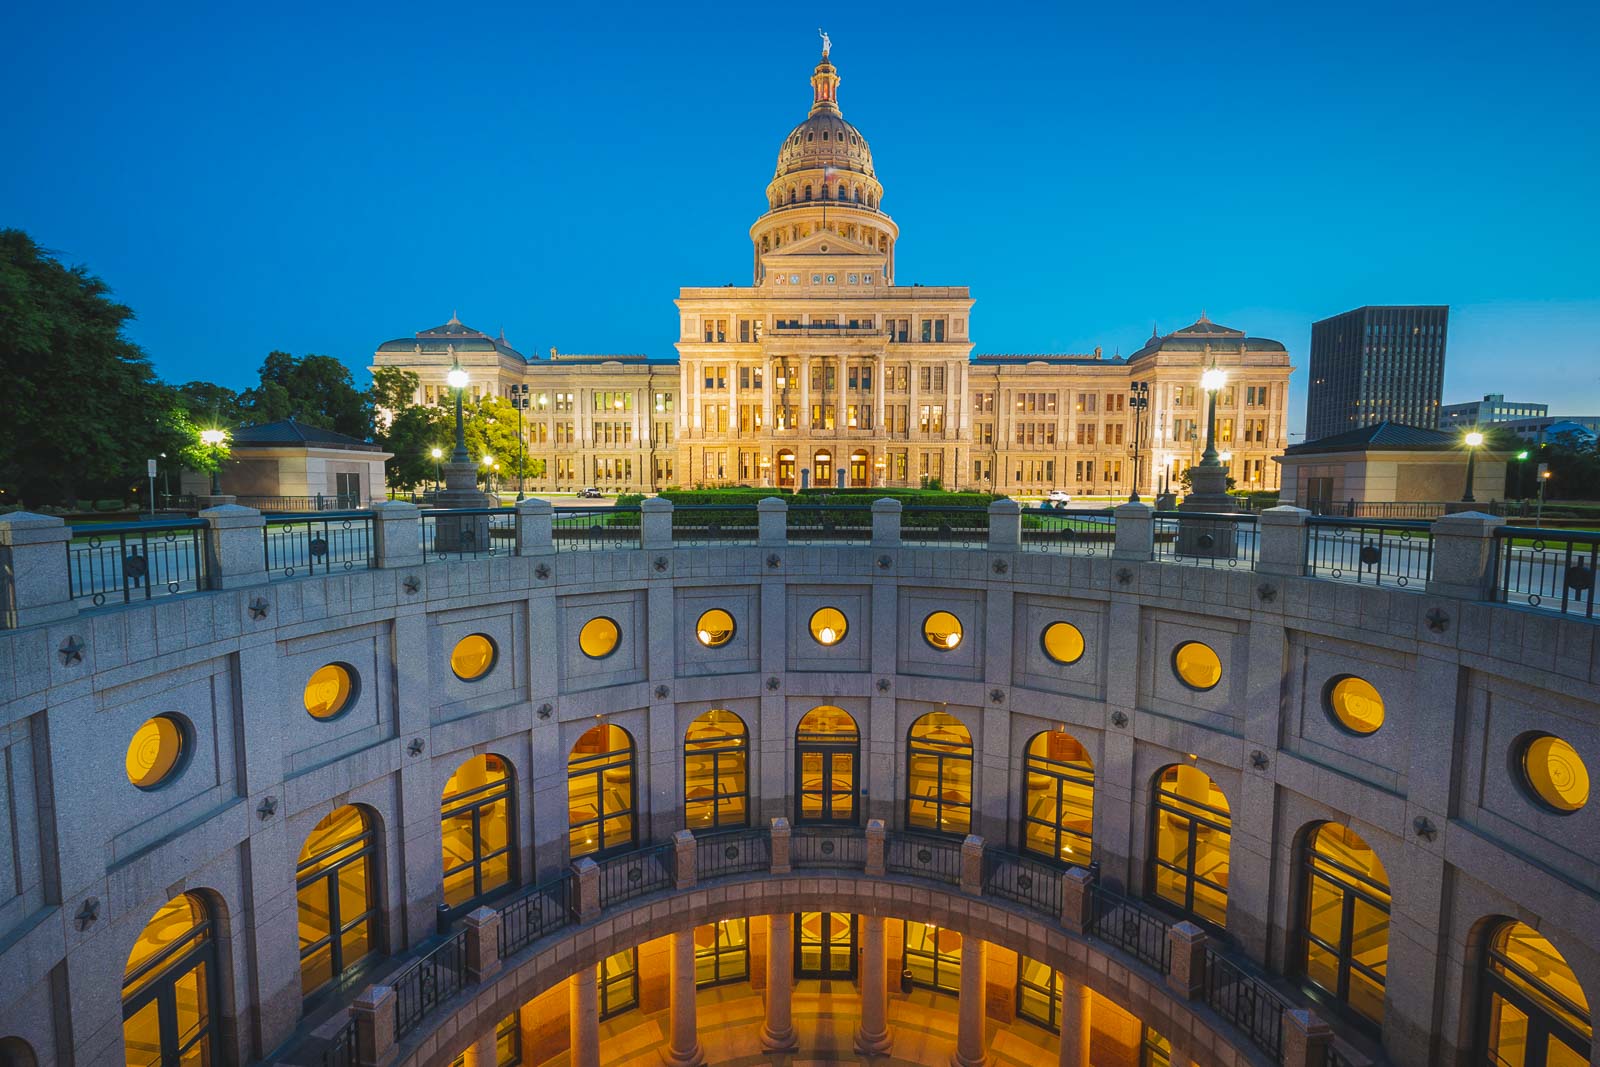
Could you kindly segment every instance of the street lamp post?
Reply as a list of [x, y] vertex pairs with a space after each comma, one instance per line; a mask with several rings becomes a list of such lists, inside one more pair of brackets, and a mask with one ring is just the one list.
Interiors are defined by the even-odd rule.
[[210, 492], [213, 497], [221, 495], [220, 482], [220, 450], [227, 437], [226, 431], [214, 428], [202, 430], [200, 435], [202, 443], [209, 449], [212, 466], [210, 477]]
[[443, 455], [442, 449], [434, 446], [431, 450], [431, 456], [435, 463], [435, 481], [434, 492], [436, 496], [439, 491], [441, 480], [440, 465]]
[[1132, 488], [1128, 502], [1135, 503], [1140, 501], [1138, 487], [1140, 483], [1141, 435], [1144, 411], [1148, 408], [1149, 398], [1148, 382], [1134, 382], [1130, 391], [1129, 404], [1135, 415], [1133, 450], [1134, 454]]
[[1465, 503], [1475, 502], [1473, 490], [1475, 467], [1475, 461], [1477, 450], [1483, 443], [1484, 435], [1477, 431], [1471, 431], [1464, 436], [1463, 441], [1468, 449], [1468, 458], [1464, 491], [1461, 500]]
[[512, 402], [517, 411], [518, 421], [518, 436], [519, 450], [517, 460], [518, 492], [516, 500], [520, 501], [525, 499], [525, 465], [526, 443], [523, 430], [523, 411], [530, 403], [528, 396], [530, 387], [526, 383], [512, 386]]
[[1225, 384], [1226, 373], [1213, 365], [1201, 377], [1201, 387], [1207, 394], [1207, 424], [1206, 447], [1201, 459], [1201, 464], [1214, 467], [1219, 465], [1216, 447], [1216, 408], [1217, 394]]

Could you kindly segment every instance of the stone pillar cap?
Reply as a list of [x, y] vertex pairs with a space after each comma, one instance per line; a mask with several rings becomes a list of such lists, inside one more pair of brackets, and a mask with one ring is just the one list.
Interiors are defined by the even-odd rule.
[[1311, 514], [1309, 510], [1290, 505], [1281, 505], [1266, 509], [1258, 513], [1258, 522], [1262, 524], [1278, 524], [1282, 525], [1297, 524], [1304, 524]]
[[23, 511], [17, 511], [0, 516], [0, 528], [32, 528], [65, 527], [65, 520], [60, 516], [48, 515]]
[[651, 497], [642, 501], [640, 505], [641, 511], [651, 512], [660, 511], [671, 511], [673, 507], [671, 501], [661, 497]]
[[542, 513], [550, 513], [553, 509], [551, 502], [543, 498], [532, 497], [516, 502], [513, 506], [515, 511], [519, 513], [531, 512]]
[[409, 518], [420, 514], [420, 508], [411, 502], [401, 501], [383, 501], [369, 505], [368, 509], [376, 516], [386, 518]]
[[902, 503], [898, 500], [891, 498], [877, 498], [872, 503], [872, 510], [875, 512], [897, 512], [902, 510]]
[[1153, 513], [1155, 509], [1152, 505], [1141, 502], [1125, 502], [1113, 508], [1114, 514], [1119, 515], [1127, 514], [1131, 517], [1147, 517]]
[[1010, 511], [1020, 513], [1021, 505], [1014, 499], [1008, 498], [992, 501], [988, 506], [988, 510], [992, 513], [997, 511], [1002, 512]]
[[1435, 527], [1448, 527], [1457, 526], [1465, 530], [1478, 530], [1484, 527], [1497, 527], [1507, 522], [1503, 518], [1476, 511], [1466, 511], [1443, 515], [1432, 521]]
[[207, 520], [212, 526], [225, 527], [264, 525], [265, 519], [262, 513], [255, 509], [233, 504], [223, 504], [201, 510], [198, 514], [200, 518]]
[[766, 497], [759, 500], [757, 504], [758, 511], [767, 511], [786, 510], [788, 505], [784, 499], [777, 497]]

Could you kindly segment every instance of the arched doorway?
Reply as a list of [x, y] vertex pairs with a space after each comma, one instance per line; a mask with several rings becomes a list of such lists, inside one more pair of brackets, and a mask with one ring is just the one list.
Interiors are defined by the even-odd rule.
[[345, 805], [335, 809], [312, 829], [301, 851], [296, 872], [300, 952], [303, 995], [309, 997], [360, 964], [376, 951], [378, 909], [373, 860], [377, 838], [367, 814], [357, 806]]
[[788, 449], [778, 451], [777, 458], [777, 486], [787, 488], [794, 488], [796, 479], [796, 460], [794, 452]]
[[1062, 864], [1087, 865], [1092, 857], [1092, 825], [1094, 790], [1094, 767], [1081, 742], [1061, 729], [1038, 733], [1029, 743], [1025, 754], [1021, 849], [1025, 852], [1042, 856]]
[[747, 728], [738, 715], [725, 709], [711, 709], [695, 719], [686, 732], [684, 744], [684, 814], [686, 827], [692, 830], [713, 830], [748, 826]]
[[853, 718], [841, 708], [823, 705], [812, 709], [803, 716], [796, 730], [796, 796], [795, 821], [797, 825], [856, 825], [857, 814], [854, 802], [857, 794], [860, 745], [859, 731]]
[[831, 451], [827, 450], [819, 450], [814, 453], [812, 467], [812, 484], [816, 486], [828, 486], [834, 484], [833, 459]]
[[1482, 962], [1483, 1025], [1478, 1062], [1514, 1067], [1574, 1067], [1590, 1062], [1593, 1033], [1587, 998], [1573, 970], [1550, 940], [1523, 922], [1507, 920], [1498, 927], [1486, 947]]
[[1299, 934], [1299, 967], [1311, 994], [1348, 1009], [1376, 1028], [1383, 1021], [1390, 906], [1389, 884], [1384, 865], [1366, 842], [1346, 826], [1325, 822], [1307, 833], [1301, 856], [1302, 899]]
[[869, 486], [868, 475], [868, 454], [862, 450], [858, 450], [851, 453], [849, 467], [849, 484], [853, 487], [865, 487]]
[[515, 880], [514, 792], [509, 766], [503, 758], [492, 754], [473, 757], [459, 765], [444, 787], [441, 804], [443, 855], [443, 890], [445, 903], [457, 911], [468, 909]]
[[932, 712], [921, 717], [912, 724], [908, 737], [908, 763], [906, 805], [907, 828], [965, 836], [970, 830], [973, 775], [973, 745], [969, 731], [957, 718], [945, 712]]
[[1212, 779], [1198, 768], [1175, 764], [1164, 769], [1158, 777], [1151, 812], [1153, 840], [1149, 896], [1194, 919], [1219, 929], [1225, 928], [1230, 861], [1231, 819], [1228, 801]]
[[160, 907], [137, 938], [126, 962], [122, 991], [126, 1063], [131, 1067], [162, 1067], [167, 1064], [212, 1063], [217, 1059], [213, 1038], [218, 966], [211, 919], [206, 903], [194, 893], [184, 893]]
[[602, 724], [589, 729], [575, 743], [568, 760], [569, 819], [569, 857], [596, 856], [628, 850], [637, 844], [637, 827], [635, 815], [635, 752], [631, 736], [623, 729], [611, 724]]

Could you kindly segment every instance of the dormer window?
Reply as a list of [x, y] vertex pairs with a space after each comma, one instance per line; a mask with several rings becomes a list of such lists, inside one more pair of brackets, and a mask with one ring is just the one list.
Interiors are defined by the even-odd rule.
[[806, 135], [806, 139], [807, 143], [812, 142], [814, 138], [814, 133], [809, 131]]
[[825, 141], [829, 140], [829, 132], [825, 130], [822, 133], [822, 139]]

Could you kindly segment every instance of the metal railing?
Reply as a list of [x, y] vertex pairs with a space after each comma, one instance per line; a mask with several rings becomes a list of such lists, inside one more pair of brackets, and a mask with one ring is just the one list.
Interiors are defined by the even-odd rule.
[[451, 935], [388, 982], [395, 992], [395, 1034], [397, 1040], [410, 1033], [435, 1009], [462, 989], [466, 981], [466, 930], [462, 929]]
[[552, 528], [553, 543], [558, 551], [636, 547], [640, 546], [640, 508], [636, 505], [617, 505], [609, 507], [566, 507], [553, 509]]
[[1425, 522], [1370, 522], [1358, 519], [1311, 517], [1307, 519], [1305, 564], [1307, 575], [1365, 584], [1390, 584], [1395, 586], [1424, 588], [1431, 575], [1432, 545], [1431, 526]]
[[423, 511], [421, 521], [422, 552], [426, 561], [444, 561], [485, 557], [514, 555], [517, 535], [516, 515], [513, 508], [473, 508]]
[[1171, 963], [1170, 921], [1136, 902], [1097, 883], [1090, 887], [1090, 917], [1086, 932], [1126, 952], [1163, 974], [1169, 972]]
[[793, 829], [790, 840], [790, 864], [795, 869], [818, 868], [847, 869], [864, 869], [866, 864], [866, 843], [864, 833], [857, 827], [802, 827]]
[[360, 1030], [356, 1019], [352, 1016], [346, 1023], [329, 1041], [323, 1051], [321, 1061], [322, 1067], [358, 1067], [362, 1059], [361, 1053]]
[[1289, 1004], [1260, 978], [1247, 972], [1244, 968], [1220, 955], [1208, 944], [1204, 951], [1204, 976], [1202, 996], [1206, 1004], [1241, 1031], [1259, 1048], [1279, 1061], [1282, 1053], [1282, 1017]]
[[599, 893], [601, 908], [609, 907], [659, 890], [673, 887], [676, 882], [675, 872], [676, 862], [675, 846], [670, 842], [646, 846], [631, 852], [599, 860]]
[[287, 578], [302, 574], [331, 573], [337, 570], [351, 571], [376, 567], [376, 548], [371, 513], [352, 511], [267, 518], [263, 531], [264, 559], [269, 579]]
[[502, 958], [520, 950], [532, 942], [577, 922], [575, 877], [569, 872], [552, 880], [525, 890], [499, 907], [500, 920], [498, 937], [499, 953]]
[[1073, 511], [1039, 508], [1027, 508], [1022, 511], [1021, 540], [1023, 549], [1086, 556], [1109, 555], [1115, 545], [1115, 531], [1113, 513], [1110, 509]]
[[1257, 517], [1252, 513], [1169, 512], [1155, 512], [1154, 531], [1154, 559], [1161, 562], [1216, 568], [1254, 569], [1258, 544]]
[[872, 533], [872, 510], [870, 505], [817, 505], [793, 504], [788, 507], [786, 516], [787, 540], [791, 543], [808, 544], [850, 542], [864, 543], [870, 542]]
[[958, 885], [961, 881], [962, 855], [962, 838], [903, 832], [891, 832], [885, 841], [885, 865], [888, 873], [923, 877]]
[[712, 832], [696, 836], [696, 880], [728, 875], [769, 870], [771, 866], [770, 830], [764, 828], [746, 828]]
[[1062, 873], [1058, 868], [1022, 854], [994, 848], [985, 848], [984, 857], [983, 891], [1025, 905], [1053, 919], [1060, 918], [1062, 904]]
[[672, 541], [678, 545], [714, 545], [732, 543], [755, 543], [758, 538], [758, 510], [755, 504], [737, 505], [675, 505], [672, 512]]
[[1494, 599], [1509, 604], [1522, 604], [1591, 619], [1596, 618], [1594, 599], [1597, 569], [1600, 565], [1600, 532], [1509, 527], [1500, 527], [1495, 532]]
[[380, 499], [369, 500], [360, 494], [335, 494], [300, 496], [244, 495], [236, 496], [235, 503], [239, 506], [247, 507], [264, 512], [317, 512], [330, 510], [341, 511], [361, 509], [384, 501]]
[[988, 543], [989, 515], [986, 507], [958, 507], [931, 505], [905, 505], [901, 513], [901, 543], [912, 545], [960, 545], [964, 547], [982, 547]]
[[89, 599], [96, 607], [111, 601], [124, 603], [208, 588], [207, 560], [208, 526], [204, 519], [135, 523], [92, 524], [73, 527], [67, 551], [69, 599]]

